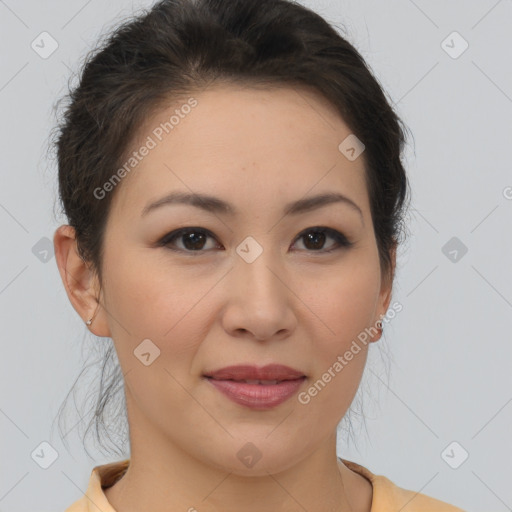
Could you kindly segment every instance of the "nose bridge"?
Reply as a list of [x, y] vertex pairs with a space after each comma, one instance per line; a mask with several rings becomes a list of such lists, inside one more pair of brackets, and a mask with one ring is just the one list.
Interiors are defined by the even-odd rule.
[[259, 242], [254, 236], [248, 236], [237, 246], [236, 251], [238, 258], [236, 261], [235, 268], [236, 279], [240, 279], [244, 285], [243, 287], [249, 295], [255, 298], [263, 294], [261, 298], [266, 301], [283, 300], [283, 284], [277, 276], [282, 272], [282, 265], [278, 248], [271, 247], [271, 236], [258, 236]]
[[280, 246], [274, 235], [257, 231], [255, 235], [246, 237], [236, 246], [232, 270], [225, 288], [225, 306], [222, 310], [222, 324], [225, 330], [233, 336], [248, 335], [259, 341], [290, 336], [297, 326], [297, 320], [293, 307], [293, 294], [286, 284], [286, 272]]

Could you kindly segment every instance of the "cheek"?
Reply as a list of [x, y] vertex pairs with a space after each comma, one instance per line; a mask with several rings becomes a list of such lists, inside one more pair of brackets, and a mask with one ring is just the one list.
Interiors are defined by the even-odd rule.
[[308, 305], [319, 320], [314, 322], [315, 327], [309, 334], [312, 344], [312, 358], [314, 371], [309, 384], [299, 401], [307, 415], [311, 428], [325, 429], [326, 424], [333, 426], [341, 420], [352, 402], [359, 386], [366, 364], [369, 342], [365, 342], [358, 338], [373, 322], [380, 281], [380, 275], [368, 264], [359, 264], [350, 267], [350, 271], [342, 269], [333, 277], [317, 283], [316, 290], [308, 295]]
[[[314, 418], [325, 418], [326, 410], [334, 423], [340, 421], [356, 394], [366, 363], [369, 344], [369, 335], [364, 331], [373, 324], [380, 287], [380, 272], [378, 262], [371, 253], [363, 254], [359, 253], [348, 263], [321, 275], [314, 288], [310, 286], [306, 302], [319, 320], [314, 322], [314, 331], [309, 333], [313, 345], [314, 374], [311, 380], [311, 386], [306, 389], [302, 404], [312, 413]], [[304, 291], [308, 288], [308, 283], [303, 283]], [[320, 429], [321, 420], [316, 420]]]
[[[311, 279], [302, 283], [304, 301], [318, 319], [318, 329], [313, 339], [322, 340], [324, 349], [323, 353], [331, 357], [332, 353], [346, 350], [353, 340], [374, 322], [380, 287], [379, 263], [370, 255], [357, 254], [353, 259], [353, 263], [335, 267], [324, 273], [319, 273], [320, 277], [313, 287]], [[320, 329], [324, 334], [320, 338], [317, 334]]]
[[[149, 417], [161, 422], [165, 428], [179, 429], [178, 415], [162, 415], [162, 409], [187, 411], [195, 406], [183, 386], [190, 378], [189, 374], [191, 363], [205, 335], [204, 330], [206, 322], [203, 314], [202, 321], [198, 316], [200, 308], [194, 306], [213, 284], [196, 283], [185, 273], [159, 263], [149, 263], [149, 257], [135, 250], [125, 252], [122, 257], [114, 260], [105, 258], [105, 277], [107, 275], [105, 301], [108, 312], [112, 336], [131, 400]], [[147, 338], [152, 342], [140, 345]], [[144, 353], [150, 354], [144, 363]]]
[[166, 267], [162, 262], [154, 263], [142, 250], [125, 251], [121, 258], [114, 259], [105, 257], [105, 270], [106, 282], [105, 305], [109, 313], [112, 336], [116, 343], [120, 358], [126, 353], [125, 361], [129, 363], [129, 356], [133, 356], [133, 350], [145, 339], [151, 339], [161, 351], [162, 360], [168, 354], [175, 363], [180, 356], [184, 356], [195, 348], [202, 338], [203, 324], [197, 320], [197, 312], [195, 306], [208, 291], [211, 285], [201, 279], [196, 280], [187, 273], [171, 267]]

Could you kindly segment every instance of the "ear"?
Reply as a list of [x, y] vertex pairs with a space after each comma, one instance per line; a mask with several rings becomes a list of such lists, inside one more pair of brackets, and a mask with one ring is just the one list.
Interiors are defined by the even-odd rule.
[[393, 281], [395, 273], [396, 265], [396, 257], [397, 243], [395, 242], [390, 251], [390, 257], [391, 267], [389, 273], [388, 273], [382, 277], [381, 289], [379, 301], [379, 315], [384, 316], [388, 309], [391, 298]]
[[[396, 262], [396, 255], [397, 243], [395, 243], [390, 251], [390, 268], [389, 272], [382, 276], [381, 285], [377, 309], [378, 317], [374, 321], [374, 325], [384, 316], [388, 309], [391, 300], [393, 280], [395, 274]], [[382, 334], [382, 329], [379, 334], [371, 337], [371, 341], [378, 341]]]
[[103, 300], [101, 288], [97, 274], [92, 270], [90, 265], [81, 258], [78, 252], [74, 227], [67, 225], [62, 225], [55, 232], [53, 240], [56, 260], [59, 272], [67, 294], [72, 305], [84, 322], [93, 317], [92, 324], [88, 327], [96, 336], [110, 337], [110, 331], [107, 319], [106, 311], [103, 306]]

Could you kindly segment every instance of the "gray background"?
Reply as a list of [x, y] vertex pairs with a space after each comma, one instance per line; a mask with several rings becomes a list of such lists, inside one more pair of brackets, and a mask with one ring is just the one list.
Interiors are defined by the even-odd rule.
[[[372, 347], [362, 387], [366, 423], [355, 421], [357, 446], [340, 437], [338, 454], [389, 478], [398, 485], [442, 499], [469, 510], [512, 510], [512, 394], [510, 321], [512, 314], [512, 175], [510, 162], [512, 99], [511, 42], [512, 1], [312, 0], [304, 2], [333, 23], [347, 27], [349, 39], [366, 59], [415, 136], [405, 155], [413, 196], [409, 222], [410, 238], [400, 252], [393, 300], [401, 303], [404, 309], [385, 329], [384, 339]], [[68, 77], [104, 30], [153, 1], [100, 0], [0, 1], [0, 29], [2, 34], [0, 90], [2, 151], [0, 213], [1, 241], [0, 309], [3, 329], [0, 400], [1, 453], [0, 478], [0, 511], [61, 511], [83, 494], [93, 465], [120, 459], [98, 455], [94, 461], [87, 457], [75, 429], [66, 436], [71, 448], [68, 452], [52, 425], [57, 410], [84, 364], [83, 348], [105, 341], [91, 337], [66, 297], [52, 252], [45, 257], [45, 238], [52, 239], [55, 228], [66, 220], [54, 215], [56, 183], [54, 163], [46, 158], [47, 140], [54, 123], [53, 105], [67, 90]], [[40, 467], [30, 455], [46, 440], [59, 454], [48, 470]], [[45, 60], [30, 45], [45, 30], [58, 42], [58, 49]], [[470, 46], [459, 56], [462, 39], [448, 35], [456, 30]], [[465, 450], [470, 456], [460, 465]]]

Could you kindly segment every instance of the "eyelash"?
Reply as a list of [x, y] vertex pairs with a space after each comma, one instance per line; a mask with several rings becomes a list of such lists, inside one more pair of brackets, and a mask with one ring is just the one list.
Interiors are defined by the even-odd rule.
[[[325, 233], [333, 238], [337, 243], [336, 247], [326, 250], [306, 250], [307, 252], [316, 253], [330, 253], [342, 249], [347, 249], [355, 243], [346, 238], [344, 234], [334, 229], [321, 226], [315, 226], [302, 231], [296, 238], [296, 242], [309, 233]], [[192, 254], [196, 253], [200, 254], [209, 251], [200, 249], [195, 251], [194, 250], [180, 249], [173, 248], [169, 246], [171, 242], [188, 233], [195, 233], [211, 237], [215, 239], [215, 236], [208, 230], [202, 228], [190, 227], [186, 227], [170, 232], [158, 241], [158, 246], [165, 247], [172, 251]]]

